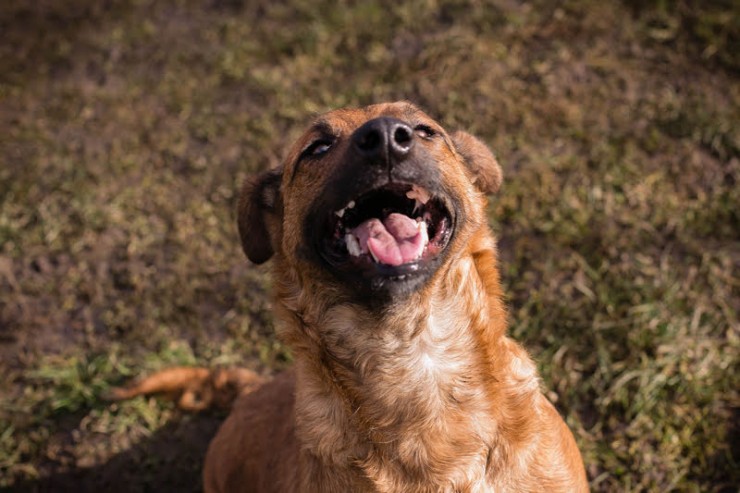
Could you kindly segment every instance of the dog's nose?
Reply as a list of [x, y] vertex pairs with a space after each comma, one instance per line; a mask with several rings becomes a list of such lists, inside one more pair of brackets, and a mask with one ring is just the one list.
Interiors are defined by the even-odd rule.
[[389, 117], [380, 117], [367, 122], [355, 131], [352, 137], [353, 145], [360, 154], [368, 159], [384, 161], [400, 160], [406, 157], [412, 149], [414, 141], [414, 133], [410, 126], [400, 120]]

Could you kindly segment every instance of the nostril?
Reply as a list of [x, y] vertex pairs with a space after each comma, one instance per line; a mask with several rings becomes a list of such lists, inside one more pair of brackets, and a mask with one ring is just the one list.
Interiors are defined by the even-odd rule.
[[394, 130], [393, 137], [393, 142], [401, 148], [407, 149], [406, 148], [410, 147], [412, 139], [412, 134], [411, 129], [405, 126], [399, 126]]
[[361, 149], [367, 151], [373, 150], [378, 148], [382, 140], [379, 131], [375, 130], [371, 130], [362, 135], [361, 137], [357, 142], [357, 146]]
[[405, 159], [410, 152], [414, 144], [415, 134], [411, 127], [398, 119], [387, 117], [381, 117], [369, 121], [358, 128], [352, 136], [353, 147], [363, 158], [381, 163], [386, 162], [391, 158], [396, 160]]

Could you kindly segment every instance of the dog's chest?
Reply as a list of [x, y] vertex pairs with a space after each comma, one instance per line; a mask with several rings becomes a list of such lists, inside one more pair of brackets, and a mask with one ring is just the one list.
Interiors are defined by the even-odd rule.
[[[377, 452], [362, 463], [362, 469], [365, 476], [371, 480], [372, 489], [368, 491], [385, 492], [438, 492], [453, 493], [493, 491], [488, 481], [486, 467], [489, 448], [481, 446], [462, 449], [450, 443], [441, 448], [448, 450], [441, 454], [439, 449], [435, 450], [416, 440], [406, 440], [399, 444], [398, 450], [404, 450], [396, 455], [381, 454]], [[450, 456], [446, 454], [459, 454]]]
[[[351, 491], [404, 492], [446, 491], [455, 492], [493, 491], [486, 480], [486, 465], [489, 461], [492, 420], [488, 403], [471, 352], [474, 345], [460, 307], [445, 306], [444, 310], [430, 311], [421, 334], [410, 342], [376, 341], [372, 355], [361, 361], [359, 367], [364, 369], [351, 393], [355, 398], [349, 403], [339, 396], [324, 403], [321, 408], [334, 410], [322, 416], [333, 421], [330, 426], [322, 426], [323, 434], [312, 436], [314, 444], [325, 442], [328, 434], [334, 434], [335, 443], [352, 444], [353, 456], [346, 456], [343, 467], [360, 477], [359, 484], [352, 484]], [[341, 459], [335, 452], [330, 458], [335, 467]]]

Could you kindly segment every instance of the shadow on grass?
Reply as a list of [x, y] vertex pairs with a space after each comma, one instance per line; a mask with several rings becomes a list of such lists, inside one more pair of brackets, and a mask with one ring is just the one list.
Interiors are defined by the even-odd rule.
[[60, 473], [54, 473], [36, 480], [26, 480], [15, 484], [6, 489], [0, 488], [1, 492], [133, 492], [166, 491], [189, 492], [202, 492], [201, 470], [208, 444], [217, 430], [223, 418], [219, 416], [207, 415], [195, 415], [169, 423], [147, 438], [129, 449], [114, 456], [104, 464], [95, 467], [76, 469]]

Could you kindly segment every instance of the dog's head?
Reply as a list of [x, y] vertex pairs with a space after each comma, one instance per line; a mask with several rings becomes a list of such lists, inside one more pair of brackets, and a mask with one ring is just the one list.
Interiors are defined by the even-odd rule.
[[252, 262], [263, 263], [275, 254], [279, 261], [308, 274], [312, 279], [362, 299], [381, 300], [395, 298], [420, 289], [448, 260], [461, 252], [470, 235], [485, 222], [484, 194], [495, 192], [501, 184], [501, 170], [493, 155], [483, 143], [465, 132], [447, 133], [439, 124], [413, 105], [402, 102], [375, 105], [359, 109], [339, 109], [320, 116], [293, 146], [282, 166], [251, 178], [245, 184], [239, 206], [239, 228], [244, 251]]

